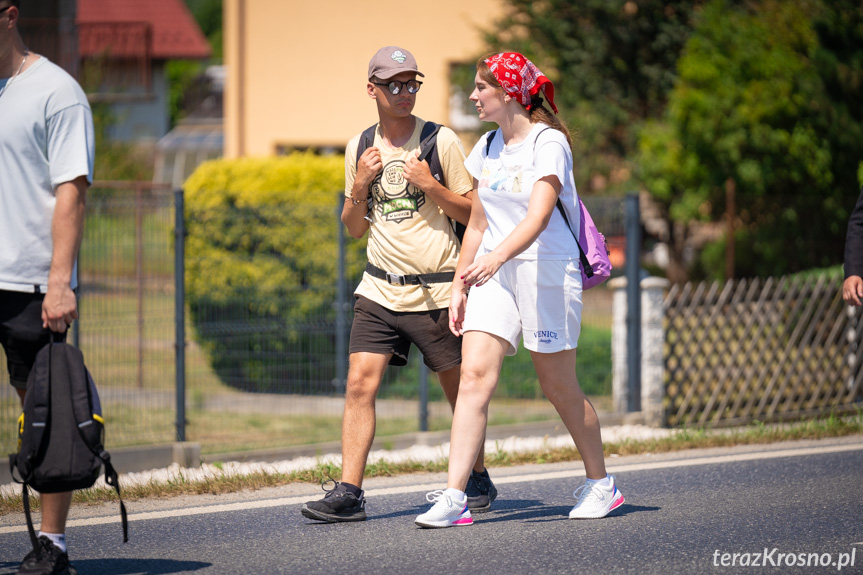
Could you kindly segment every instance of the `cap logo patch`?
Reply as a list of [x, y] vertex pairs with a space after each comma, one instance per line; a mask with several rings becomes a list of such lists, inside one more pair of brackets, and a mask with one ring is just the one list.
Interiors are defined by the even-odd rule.
[[407, 57], [406, 55], [399, 50], [396, 50], [391, 56], [392, 59], [400, 64], [403, 64]]

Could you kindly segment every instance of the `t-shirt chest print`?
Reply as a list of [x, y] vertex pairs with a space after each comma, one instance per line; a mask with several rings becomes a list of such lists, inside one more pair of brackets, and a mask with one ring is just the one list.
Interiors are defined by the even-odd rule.
[[520, 193], [522, 189], [523, 174], [521, 165], [509, 166], [504, 165], [498, 160], [491, 161], [487, 160], [485, 164], [478, 184], [480, 188], [487, 188], [494, 192]]
[[398, 223], [402, 221], [411, 219], [425, 203], [425, 194], [406, 180], [404, 174], [405, 161], [398, 159], [386, 164], [381, 172], [373, 181], [370, 188], [374, 199], [374, 207], [383, 221]]

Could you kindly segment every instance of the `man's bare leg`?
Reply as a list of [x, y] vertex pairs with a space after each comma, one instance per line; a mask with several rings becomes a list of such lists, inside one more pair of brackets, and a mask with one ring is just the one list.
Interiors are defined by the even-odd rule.
[[374, 439], [376, 423], [375, 400], [385, 370], [392, 354], [378, 354], [359, 352], [350, 355], [350, 366], [347, 380], [342, 430], [342, 481], [361, 488], [368, 455]]

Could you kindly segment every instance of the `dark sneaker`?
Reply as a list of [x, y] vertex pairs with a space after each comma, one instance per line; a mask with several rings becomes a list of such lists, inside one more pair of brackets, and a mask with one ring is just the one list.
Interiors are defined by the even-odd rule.
[[466, 489], [468, 509], [474, 513], [481, 513], [489, 510], [492, 502], [494, 501], [497, 495], [497, 491], [486, 470], [481, 473], [472, 471], [467, 483]]
[[310, 519], [327, 522], [349, 522], [366, 520], [364, 493], [362, 490], [358, 498], [346, 490], [342, 484], [331, 479], [322, 485], [326, 485], [330, 481], [335, 484], [333, 489], [329, 490], [322, 486], [328, 494], [321, 500], [305, 502], [301, 511], [302, 515]]
[[37, 539], [37, 548], [30, 552], [23, 560], [17, 572], [20, 575], [77, 575], [77, 571], [69, 562], [67, 553], [62, 551], [47, 537], [43, 535]]

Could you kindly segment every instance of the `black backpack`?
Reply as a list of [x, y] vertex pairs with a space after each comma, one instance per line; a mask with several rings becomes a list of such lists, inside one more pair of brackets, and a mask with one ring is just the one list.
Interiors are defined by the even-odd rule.
[[[19, 450], [17, 454], [9, 454], [10, 471], [14, 480], [22, 485], [23, 500], [29, 533], [35, 550], [37, 543], [30, 512], [28, 485], [40, 493], [58, 493], [87, 488], [95, 484], [103, 464], [105, 468], [105, 482], [120, 494], [118, 476], [110, 461], [110, 455], [104, 448], [104, 427], [99, 399], [95, 385], [86, 367], [80, 350], [65, 343], [52, 341], [39, 351], [28, 379], [23, 412], [18, 420]], [[128, 541], [127, 512], [120, 498], [121, 516], [124, 542]]]
[[[442, 125], [427, 121], [423, 126], [420, 136], [420, 148], [419, 161], [428, 161], [432, 176], [446, 187], [446, 183], [436, 145], [437, 135]], [[356, 155], [357, 163], [363, 152], [373, 145], [377, 123], [364, 130], [360, 137]], [[451, 219], [452, 228], [461, 244], [465, 230], [465, 225]]]

